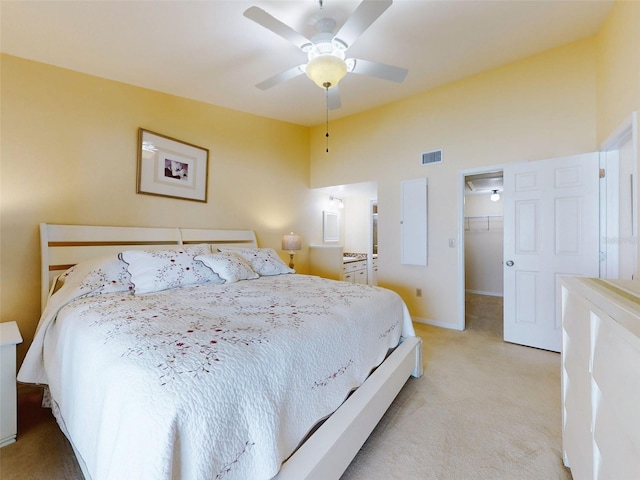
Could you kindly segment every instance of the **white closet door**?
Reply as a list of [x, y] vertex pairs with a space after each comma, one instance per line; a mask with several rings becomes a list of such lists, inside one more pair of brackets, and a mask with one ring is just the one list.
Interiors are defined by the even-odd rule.
[[559, 352], [562, 347], [560, 297], [560, 278], [565, 275], [595, 277], [599, 275], [599, 154], [595, 152], [575, 156], [528, 162], [521, 162], [504, 165], [504, 341]]
[[401, 211], [401, 263], [411, 265], [427, 265], [427, 235], [428, 231], [427, 218], [427, 178], [419, 178], [417, 179], [402, 181], [401, 188], [402, 192]]

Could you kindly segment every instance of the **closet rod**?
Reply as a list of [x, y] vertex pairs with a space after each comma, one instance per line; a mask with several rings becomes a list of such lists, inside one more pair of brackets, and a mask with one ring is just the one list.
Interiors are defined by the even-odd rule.
[[[486, 221], [486, 228], [481, 229], [484, 230], [491, 231], [491, 220], [498, 220], [498, 219], [502, 220], [504, 216], [498, 215], [490, 215], [488, 216], [469, 216], [465, 217], [465, 230], [471, 231], [471, 221], [478, 222], [482, 222]], [[479, 228], [474, 230], [480, 230]]]

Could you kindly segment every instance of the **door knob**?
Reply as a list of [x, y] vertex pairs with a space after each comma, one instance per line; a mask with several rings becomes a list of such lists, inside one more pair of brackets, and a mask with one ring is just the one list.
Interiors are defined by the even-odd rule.
[[510, 260], [506, 262], [506, 264], [508, 267], [512, 267], [514, 264], [515, 263], [511, 260]]

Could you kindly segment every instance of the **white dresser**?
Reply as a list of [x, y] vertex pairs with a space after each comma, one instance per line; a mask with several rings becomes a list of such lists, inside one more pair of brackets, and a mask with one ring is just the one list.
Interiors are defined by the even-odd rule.
[[640, 282], [568, 277], [562, 280], [562, 323], [563, 343], [562, 366], [563, 447], [565, 465], [569, 466], [574, 480], [640, 480]]
[[16, 379], [16, 345], [23, 341], [18, 328], [16, 322], [4, 322], [0, 324], [0, 447], [14, 443], [16, 439], [17, 431], [17, 402]]

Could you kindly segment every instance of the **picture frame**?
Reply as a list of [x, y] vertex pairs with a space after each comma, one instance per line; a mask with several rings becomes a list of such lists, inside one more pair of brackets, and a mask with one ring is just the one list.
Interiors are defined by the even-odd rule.
[[204, 148], [163, 135], [139, 127], [138, 136], [137, 193], [203, 202], [207, 202], [209, 157], [209, 150]]
[[339, 233], [339, 220], [338, 213], [329, 211], [323, 211], [323, 242], [339, 242], [340, 238]]

